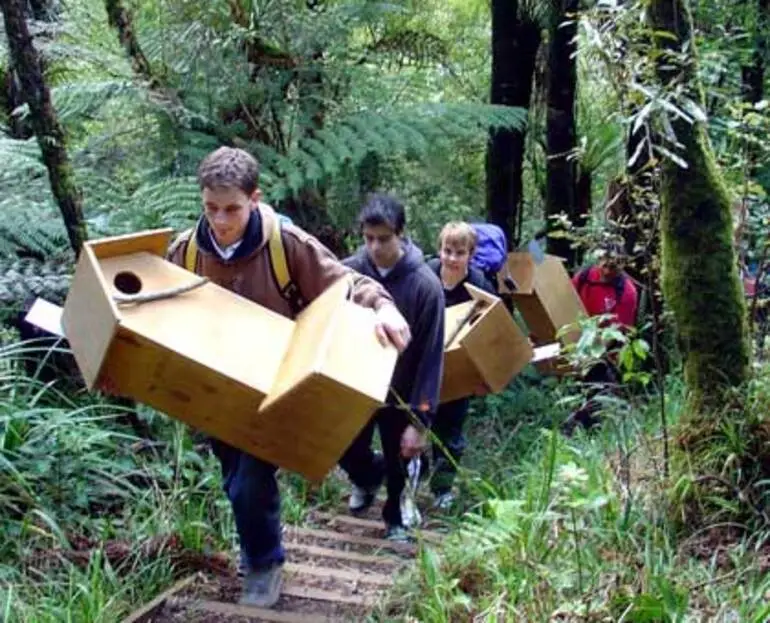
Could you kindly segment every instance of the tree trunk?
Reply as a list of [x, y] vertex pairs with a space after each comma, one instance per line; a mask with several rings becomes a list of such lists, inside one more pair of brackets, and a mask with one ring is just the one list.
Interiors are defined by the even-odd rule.
[[[586, 218], [579, 212], [577, 184], [577, 162], [569, 158], [576, 146], [575, 100], [577, 85], [576, 55], [577, 51], [577, 13], [580, 0], [561, 0], [561, 9], [551, 33], [551, 42], [549, 47], [547, 85], [547, 127], [546, 132], [547, 154], [546, 209], [549, 232], [557, 232], [559, 228], [553, 218], [563, 212], [576, 227], [584, 226]], [[548, 237], [548, 252], [566, 259], [568, 265], [575, 266], [576, 253], [567, 237]]]
[[60, 209], [72, 249], [78, 255], [87, 235], [82, 209], [81, 196], [74, 179], [74, 172], [67, 156], [65, 135], [51, 102], [50, 92], [44, 79], [39, 55], [34, 47], [24, 15], [24, 6], [21, 0], [2, 0], [1, 4], [12, 64], [18, 70], [23, 98], [30, 107], [30, 124], [36, 135], [48, 173], [52, 190]]
[[149, 83], [150, 88], [157, 88], [159, 84], [152, 71], [151, 67], [138, 42], [133, 25], [132, 16], [119, 0], [105, 0], [105, 6], [109, 25], [116, 29], [120, 43], [131, 61], [134, 72]]
[[[725, 406], [726, 390], [742, 383], [747, 378], [749, 361], [744, 302], [736, 267], [736, 254], [733, 246], [731, 204], [714, 160], [704, 123], [671, 118], [677, 139], [683, 146], [682, 156], [687, 163], [687, 168], [682, 168], [669, 158], [664, 158], [661, 167], [661, 234], [664, 295], [675, 317], [685, 360], [685, 378], [689, 393], [690, 412], [695, 414], [712, 412]], [[682, 82], [689, 86], [689, 96], [702, 107], [704, 100], [695, 69], [692, 18], [686, 0], [652, 0], [649, 9], [652, 31], [658, 46], [673, 51], [674, 55], [661, 59], [657, 71], [659, 79], [666, 89]], [[683, 64], [680, 54], [685, 46], [689, 53]], [[674, 38], [655, 33], [673, 33]]]
[[25, 140], [31, 137], [33, 133], [27, 120], [13, 114], [14, 110], [23, 104], [18, 77], [10, 62], [7, 67], [0, 68], [0, 104], [5, 115], [7, 115], [8, 131], [8, 135], [12, 138], [20, 140]]
[[[539, 26], [531, 21], [521, 19], [516, 1], [492, 0], [492, 56], [491, 103], [529, 108], [532, 91], [532, 83], [537, 53], [541, 39]], [[517, 246], [520, 241], [520, 227], [522, 212], [522, 173], [525, 150], [526, 129], [516, 130], [501, 129], [491, 131], [486, 160], [487, 190], [487, 212], [489, 221], [498, 225], [505, 231], [510, 246]]]
[[29, 0], [29, 6], [31, 10], [33, 19], [40, 21], [47, 22], [54, 21], [58, 16], [58, 10], [54, 1], [50, 0]]

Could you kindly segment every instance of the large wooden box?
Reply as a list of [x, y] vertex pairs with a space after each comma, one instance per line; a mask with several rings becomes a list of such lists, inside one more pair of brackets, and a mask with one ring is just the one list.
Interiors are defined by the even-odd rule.
[[448, 307], [445, 312], [445, 344], [443, 374], [440, 402], [444, 403], [473, 395], [484, 382], [492, 392], [500, 392], [532, 359], [533, 351], [528, 339], [521, 331], [500, 299], [466, 283], [465, 287], [473, 297], [472, 301]]
[[200, 278], [163, 258], [172, 230], [162, 230], [86, 243], [83, 249], [63, 311], [62, 327], [89, 388], [107, 386], [118, 394], [134, 398], [257, 457], [317, 481], [326, 475], [386, 396], [397, 357], [394, 347], [382, 347], [375, 337], [373, 312], [349, 301], [351, 280], [342, 278], [304, 310], [295, 322], [210, 282], [189, 291], [165, 299], [138, 303], [118, 303], [114, 298], [139, 289], [139, 294], [181, 288]]
[[[549, 343], [557, 340], [557, 333], [562, 327], [575, 324], [581, 314], [585, 314], [585, 309], [572, 283], [560, 257], [545, 254], [542, 263], [537, 263], [529, 252], [513, 252], [508, 255], [507, 268], [517, 287], [513, 290], [507, 287], [502, 278], [502, 273], [498, 275], [500, 291], [511, 294], [514, 301], [535, 340], [539, 344]], [[573, 342], [579, 338], [580, 332], [577, 328], [563, 336], [562, 341]]]

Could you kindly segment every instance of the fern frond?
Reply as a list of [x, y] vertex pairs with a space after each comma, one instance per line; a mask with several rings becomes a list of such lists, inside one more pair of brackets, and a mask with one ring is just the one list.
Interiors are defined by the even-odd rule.
[[60, 260], [41, 261], [30, 259], [6, 259], [0, 258], [0, 306], [7, 307], [18, 305], [30, 297], [42, 297], [54, 303], [62, 304], [69, 288], [73, 266], [72, 262]]
[[413, 63], [420, 66], [441, 62], [447, 58], [449, 51], [449, 46], [442, 38], [432, 33], [408, 28], [385, 33], [368, 46], [369, 51], [388, 57], [398, 65], [403, 65], [407, 63]]
[[121, 98], [130, 98], [134, 100], [142, 95], [143, 91], [131, 82], [124, 80], [110, 80], [97, 82], [74, 82], [55, 87], [51, 91], [53, 104], [61, 121], [65, 123], [75, 119], [80, 119], [92, 116], [101, 109], [111, 100]]
[[304, 139], [285, 156], [264, 145], [253, 146], [263, 163], [265, 192], [273, 200], [281, 200], [309, 183], [317, 183], [326, 178], [336, 176], [345, 166], [357, 166], [367, 154], [374, 153], [389, 158], [398, 154], [416, 158], [423, 157], [432, 150], [442, 149], [461, 142], [476, 141], [486, 136], [490, 128], [523, 128], [527, 120], [526, 109], [494, 105], [470, 104], [427, 104], [409, 108], [389, 110], [384, 112], [364, 111], [342, 118], [310, 137]]
[[50, 203], [21, 202], [19, 196], [7, 197], [0, 202], [0, 213], [3, 217], [0, 221], [0, 256], [11, 257], [19, 254], [30, 255], [44, 258], [66, 254], [69, 249], [68, 239], [60, 215]]
[[149, 229], [171, 227], [177, 230], [192, 226], [200, 212], [200, 192], [195, 178], [171, 178], [143, 185], [119, 205], [109, 207], [108, 212], [104, 213], [104, 220], [97, 225], [98, 230], [114, 234]]
[[0, 169], [0, 184], [10, 181], [17, 182], [21, 179], [41, 176], [46, 174], [46, 168], [42, 161], [39, 147], [34, 137], [26, 140], [17, 140], [4, 136], [0, 136], [0, 161], [3, 165]]

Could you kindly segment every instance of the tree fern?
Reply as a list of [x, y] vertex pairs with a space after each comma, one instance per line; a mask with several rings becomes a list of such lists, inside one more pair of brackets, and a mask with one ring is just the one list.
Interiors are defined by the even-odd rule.
[[399, 155], [421, 158], [431, 151], [438, 151], [464, 141], [478, 141], [490, 127], [522, 128], [526, 122], [526, 110], [511, 107], [475, 104], [442, 104], [438, 105], [425, 105], [381, 112], [365, 111], [340, 119], [312, 136], [302, 139], [297, 146], [285, 156], [264, 145], [252, 145], [264, 164], [264, 184], [267, 194], [275, 201], [297, 192], [305, 185], [316, 184], [336, 175], [345, 166], [359, 164], [367, 154], [374, 153], [387, 157]]

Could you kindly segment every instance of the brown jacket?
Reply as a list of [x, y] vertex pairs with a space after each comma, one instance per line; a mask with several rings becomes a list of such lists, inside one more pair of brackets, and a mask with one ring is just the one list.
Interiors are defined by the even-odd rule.
[[[280, 314], [291, 318], [293, 314], [287, 301], [281, 294], [273, 277], [267, 244], [274, 227], [279, 226], [276, 214], [268, 205], [260, 204], [257, 214], [252, 216], [246, 235], [241, 243], [245, 247], [232, 259], [224, 262], [208, 243], [207, 230], [200, 232], [197, 239], [199, 248], [196, 271], [218, 285], [236, 293]], [[283, 240], [289, 272], [304, 300], [310, 303], [340, 277], [349, 274], [354, 275], [353, 302], [377, 310], [385, 303], [393, 303], [392, 298], [382, 286], [370, 278], [362, 276], [338, 261], [332, 253], [315, 238], [297, 227], [289, 224], [283, 226]], [[183, 267], [188, 240], [198, 230], [192, 229], [180, 234], [169, 247], [167, 258], [174, 263]]]

